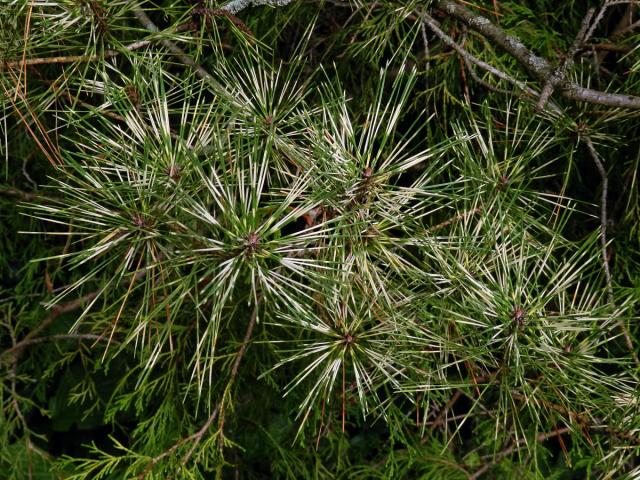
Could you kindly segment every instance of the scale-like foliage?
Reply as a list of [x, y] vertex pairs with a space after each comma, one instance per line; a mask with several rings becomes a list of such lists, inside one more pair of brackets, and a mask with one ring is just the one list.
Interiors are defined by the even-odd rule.
[[[515, 59], [470, 30], [458, 31], [438, 2], [312, 2], [264, 1], [144, 3], [87, 1], [73, 2], [14, 2], [0, 6], [0, 74], [3, 144], [7, 172], [2, 189], [2, 236], [0, 310], [3, 334], [0, 356], [0, 465], [10, 478], [355, 478], [608, 478], [637, 475], [636, 450], [640, 446], [635, 341], [638, 292], [637, 114], [602, 106], [586, 108], [554, 95], [545, 106], [531, 102], [531, 93], [504, 92], [526, 76]], [[570, 1], [549, 25], [534, 16], [552, 2], [480, 2], [506, 30], [546, 57], [573, 44], [562, 29], [577, 31], [585, 9]], [[427, 11], [464, 49], [519, 81], [479, 77], [468, 57], [458, 57], [422, 20]], [[612, 75], [628, 68], [610, 89], [638, 86], [637, 47], [610, 65], [593, 53]], [[585, 61], [572, 64], [568, 75], [586, 86], [594, 68]]]

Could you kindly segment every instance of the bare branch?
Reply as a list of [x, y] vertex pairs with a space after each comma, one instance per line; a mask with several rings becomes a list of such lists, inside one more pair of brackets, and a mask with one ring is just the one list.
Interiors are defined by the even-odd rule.
[[468, 63], [473, 64], [507, 82], [510, 83], [529, 95], [534, 98], [538, 98], [539, 94], [534, 90], [527, 86], [526, 83], [516, 79], [506, 73], [487, 63], [477, 58], [466, 50], [452, 39], [452, 38], [439, 28], [438, 24], [432, 17], [425, 13], [419, 13], [424, 23], [431, 30], [447, 45], [453, 49]]
[[45, 203], [50, 203], [54, 201], [54, 199], [33, 193], [20, 190], [12, 187], [0, 186], [0, 195], [15, 197], [23, 201]]
[[[506, 34], [502, 29], [495, 25], [487, 18], [466, 8], [455, 0], [436, 0], [436, 6], [447, 14], [463, 22], [489, 39], [509, 54], [538, 81], [546, 84], [552, 77], [554, 69], [548, 60], [538, 56], [531, 51], [517, 38]], [[568, 99], [614, 107], [640, 109], [640, 97], [632, 95], [604, 92], [583, 87], [565, 78], [557, 82], [557, 90]], [[462, 49], [466, 55], [470, 55], [466, 50]]]
[[594, 9], [589, 9], [582, 22], [580, 30], [575, 39], [573, 44], [566, 57], [564, 62], [562, 62], [549, 78], [546, 83], [541, 94], [537, 105], [536, 106], [537, 110], [543, 110], [545, 105], [549, 99], [557, 85], [561, 82], [565, 80], [566, 74], [573, 66], [574, 62], [574, 57], [579, 49], [589, 37], [587, 32], [595, 11]]
[[436, 418], [432, 423], [430, 429], [432, 432], [441, 425], [447, 423], [445, 419], [449, 411], [462, 395], [463, 391], [460, 389], [455, 391], [455, 392], [449, 400], [441, 410]]
[[[255, 36], [253, 32], [249, 28], [242, 20], [227, 10], [219, 8], [215, 9], [209, 8], [196, 8], [191, 11], [193, 18], [204, 17], [208, 28], [211, 24], [211, 17], [222, 17], [226, 18], [240, 30], [251, 38]], [[199, 20], [191, 23], [197, 26], [199, 26]]]
[[26, 346], [30, 345], [39, 334], [46, 329], [61, 315], [78, 309], [82, 307], [88, 302], [96, 298], [99, 292], [92, 292], [74, 300], [54, 307], [52, 311], [37, 327], [32, 330], [21, 340], [14, 345], [9, 349], [4, 351], [0, 356], [4, 356], [6, 354], [13, 354], [15, 358], [19, 357], [22, 351]]
[[420, 24], [421, 34], [423, 42], [424, 47], [425, 63], [425, 71], [428, 73], [430, 69], [430, 61], [429, 63], [430, 51], [429, 44], [424, 20], [422, 20]]
[[482, 207], [477, 207], [469, 211], [465, 212], [458, 215], [440, 223], [431, 227], [426, 230], [426, 233], [432, 233], [447, 227], [452, 224], [461, 220], [465, 220], [470, 217], [482, 211]]
[[608, 294], [608, 303], [613, 304], [613, 293], [612, 284], [607, 252], [607, 223], [608, 225], [607, 214], [608, 177], [603, 164], [589, 136], [584, 136], [583, 139], [597, 168], [602, 180], [602, 189], [600, 207], [601, 211], [600, 218], [601, 223], [600, 228], [600, 235], [602, 251], [603, 263]]
[[[82, 340], [107, 341], [101, 336], [94, 334], [58, 334], [41, 337], [28, 339], [24, 339], [18, 344], [1, 353], [4, 354], [11, 354], [28, 346], [41, 343], [63, 340]], [[119, 343], [118, 341], [114, 341], [114, 343]]]

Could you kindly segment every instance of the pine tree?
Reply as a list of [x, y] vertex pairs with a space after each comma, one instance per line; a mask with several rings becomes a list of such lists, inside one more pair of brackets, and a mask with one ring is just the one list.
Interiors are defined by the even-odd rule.
[[292, 478], [640, 478], [637, 320], [639, 299], [638, 206], [640, 39], [637, 2], [535, 2], [234, 0], [230, 2], [22, 1], [0, 4], [0, 95], [3, 155], [0, 315], [2, 321], [0, 455], [2, 478]]

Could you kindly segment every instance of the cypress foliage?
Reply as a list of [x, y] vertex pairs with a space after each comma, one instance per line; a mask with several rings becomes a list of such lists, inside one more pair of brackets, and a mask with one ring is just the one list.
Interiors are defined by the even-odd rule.
[[237, 478], [333, 479], [637, 478], [640, 441], [637, 328], [640, 275], [638, 194], [640, 85], [640, 10], [635, 2], [462, 1], [262, 0], [152, 2], [81, 0], [53, 2], [19, 0], [0, 4], [0, 128], [4, 169], [0, 192], [0, 478], [94, 479]]

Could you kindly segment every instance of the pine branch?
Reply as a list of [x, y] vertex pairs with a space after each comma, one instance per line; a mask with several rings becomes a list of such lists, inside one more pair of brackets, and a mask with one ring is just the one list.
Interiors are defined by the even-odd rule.
[[[47, 404], [23, 395], [29, 378], [39, 371], [36, 354], [17, 360], [45, 342], [104, 341], [110, 336], [135, 346], [138, 353], [109, 360], [113, 367], [130, 369], [105, 406], [104, 422], [132, 413], [125, 445], [114, 436], [111, 447], [89, 448], [87, 458], [52, 458], [80, 479], [107, 476], [252, 476], [252, 460], [243, 450], [263, 441], [275, 476], [310, 478], [311, 471], [337, 465], [334, 446], [356, 431], [378, 422], [373, 441], [392, 439], [399, 446], [393, 462], [383, 449], [372, 458], [351, 448], [338, 477], [361, 471], [390, 478], [408, 469], [446, 477], [446, 471], [469, 479], [522, 467], [537, 475], [545, 454], [535, 442], [555, 438], [562, 445], [570, 430], [594, 448], [580, 450], [611, 477], [629, 472], [629, 459], [637, 445], [635, 370], [615, 325], [632, 308], [638, 293], [612, 284], [618, 279], [607, 256], [607, 196], [612, 192], [606, 164], [596, 153], [597, 139], [578, 130], [601, 177], [599, 237], [564, 239], [563, 232], [584, 231], [567, 191], [580, 195], [576, 203], [590, 199], [590, 193], [574, 187], [570, 166], [560, 161], [574, 146], [560, 123], [539, 116], [533, 106], [546, 113], [565, 113], [557, 104], [574, 72], [573, 57], [588, 51], [589, 36], [606, 20], [605, 7], [580, 19], [557, 19], [572, 32], [565, 60], [557, 64], [535, 57], [547, 70], [504, 69], [466, 40], [467, 33], [500, 47], [489, 35], [473, 31], [454, 14], [451, 32], [418, 2], [325, 2], [349, 8], [323, 12], [302, 36], [282, 25], [307, 24], [312, 10], [323, 2], [303, 2], [303, 7], [274, 11], [289, 0], [139, 4], [134, 18], [129, 7], [101, 9], [101, 1], [85, 0], [65, 17], [36, 6], [24, 58], [2, 70], [6, 126], [19, 107], [25, 127], [62, 148], [65, 169], [54, 171], [51, 202], [35, 194], [0, 185], [0, 195], [30, 201], [31, 219], [42, 220], [51, 235], [66, 235], [63, 254], [47, 258], [65, 263], [59, 305], [43, 314], [28, 292], [2, 300], [0, 315], [26, 309], [39, 323], [6, 322], [12, 340], [0, 356], [7, 378], [8, 432], [19, 440], [29, 434], [30, 410]], [[233, 56], [214, 46], [199, 65], [193, 46], [174, 34], [197, 28], [217, 39], [214, 22], [231, 22], [247, 34], [248, 26], [232, 12], [250, 14], [257, 41], [242, 37], [233, 46]], [[276, 420], [297, 417], [297, 434], [288, 422], [264, 422], [242, 390], [250, 369], [266, 377], [273, 387], [259, 391], [259, 400], [275, 409]], [[119, 46], [117, 60], [102, 64], [92, 40], [107, 30], [162, 55], [131, 55]], [[510, 102], [494, 95], [480, 96], [478, 105], [452, 97], [470, 80], [526, 101]], [[637, 137], [631, 114], [599, 108], [602, 122], [619, 122], [621, 136]], [[29, 137], [7, 138], [7, 157], [18, 174], [22, 153], [34, 151]], [[93, 326], [87, 333], [57, 332], [55, 319], [64, 310]], [[258, 307], [268, 312], [264, 354], [246, 356], [255, 341]], [[65, 38], [65, 52], [88, 54], [26, 59], [26, 52], [57, 52], [50, 39]], [[17, 292], [42, 291], [41, 278], [32, 270], [17, 280]], [[27, 69], [29, 65], [75, 64], [53, 83], [43, 76], [52, 69]], [[333, 54], [354, 71], [326, 69], [319, 84], [311, 80]], [[423, 49], [428, 73], [406, 68], [405, 60]], [[54, 357], [46, 372], [74, 376], [69, 364]], [[48, 256], [49, 248], [30, 248], [5, 260], [21, 265], [30, 252]], [[454, 459], [485, 451], [470, 473]], [[104, 300], [117, 314], [84, 317]], [[290, 52], [322, 53], [303, 67]], [[497, 0], [484, 12], [500, 32]], [[71, 291], [89, 292], [98, 281], [102, 289], [65, 304]], [[21, 39], [28, 1], [14, 27]], [[377, 76], [378, 59], [399, 51]], [[422, 100], [439, 112], [425, 122]], [[150, 19], [180, 18], [181, 25], [160, 25]], [[465, 1], [426, 1], [426, 5], [461, 6]], [[17, 268], [10, 263], [8, 289], [16, 285]], [[317, 456], [309, 456], [302, 439], [316, 443]], [[81, 25], [79, 36], [62, 37], [70, 26]], [[469, 437], [462, 425], [473, 421], [478, 435]], [[487, 20], [473, 13], [475, 29], [487, 27]], [[82, 384], [75, 400], [95, 393]], [[97, 372], [103, 359], [85, 357]], [[204, 413], [195, 409], [209, 395]], [[46, 271], [47, 290], [56, 293]], [[291, 38], [304, 38], [299, 45], [287, 44]]]

